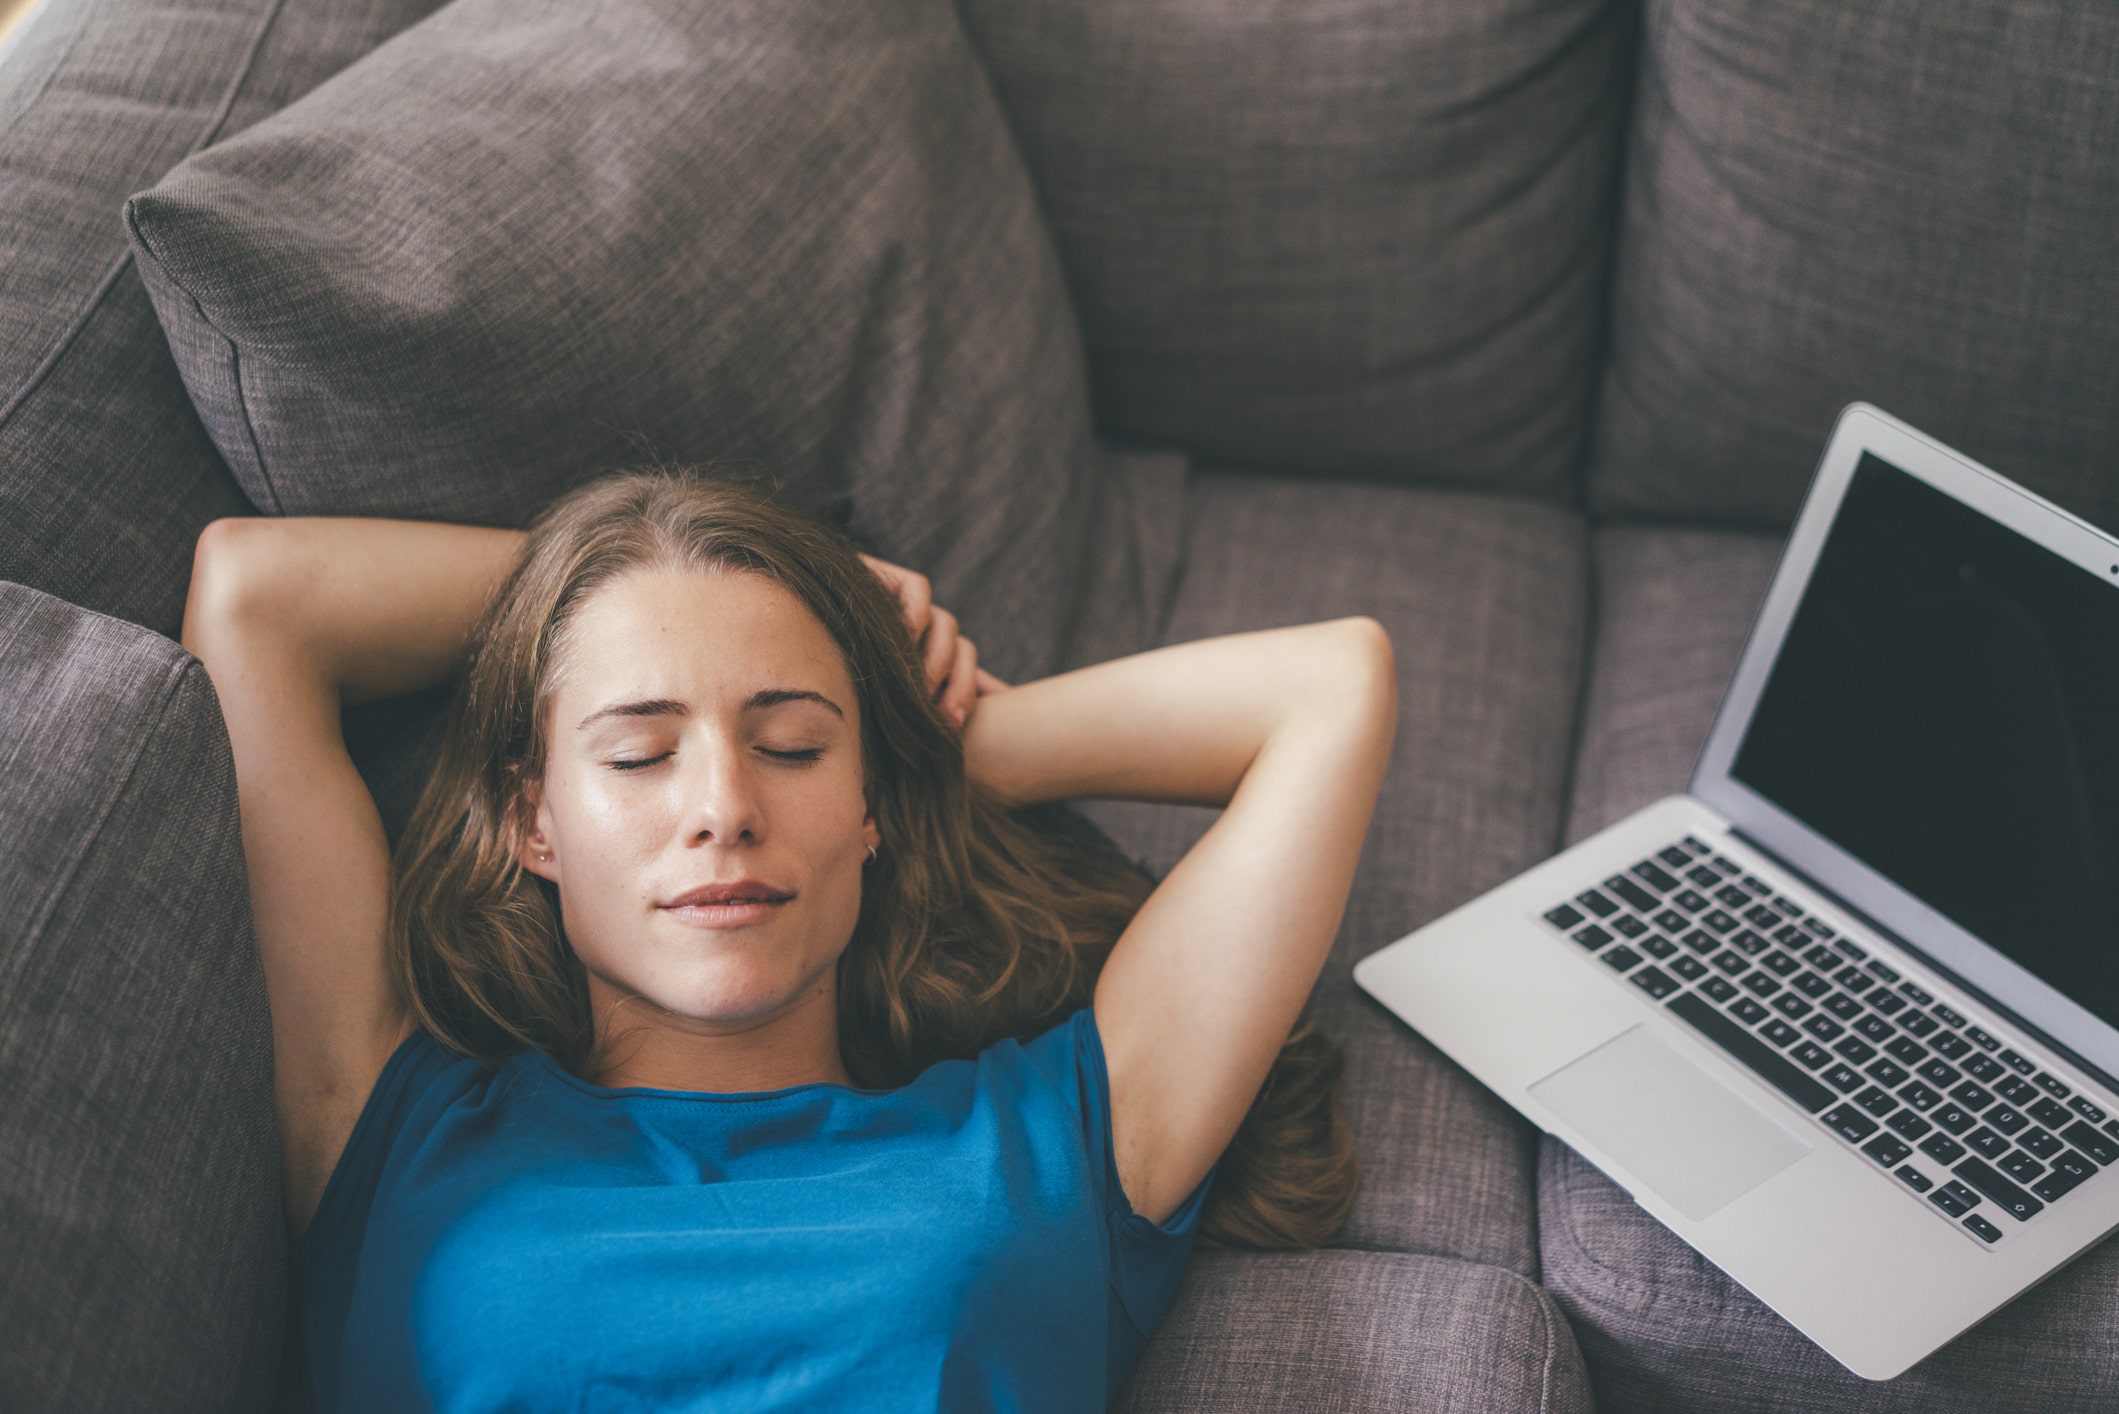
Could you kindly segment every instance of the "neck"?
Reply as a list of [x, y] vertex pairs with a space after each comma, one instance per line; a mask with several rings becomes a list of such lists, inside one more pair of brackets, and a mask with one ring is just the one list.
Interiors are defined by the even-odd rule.
[[760, 1092], [819, 1082], [852, 1085], [839, 1054], [834, 976], [828, 972], [820, 984], [767, 1015], [738, 1022], [706, 1021], [660, 1009], [636, 994], [615, 989], [591, 973], [590, 988], [599, 1056], [606, 1056], [599, 1074], [583, 1078], [606, 1088], [640, 1087], [728, 1094]]

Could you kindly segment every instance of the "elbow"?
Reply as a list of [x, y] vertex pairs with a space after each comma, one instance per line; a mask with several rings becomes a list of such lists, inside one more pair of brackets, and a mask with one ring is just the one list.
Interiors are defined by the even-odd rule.
[[1388, 630], [1376, 619], [1366, 616], [1355, 616], [1335, 621], [1332, 626], [1341, 631], [1345, 661], [1344, 671], [1350, 699], [1368, 704], [1376, 716], [1394, 730], [1398, 711], [1397, 671], [1394, 648]]
[[182, 647], [205, 662], [226, 651], [234, 637], [254, 635], [287, 612], [291, 586], [280, 572], [282, 555], [280, 527], [265, 517], [220, 518], [205, 525], [196, 542], [180, 637]]

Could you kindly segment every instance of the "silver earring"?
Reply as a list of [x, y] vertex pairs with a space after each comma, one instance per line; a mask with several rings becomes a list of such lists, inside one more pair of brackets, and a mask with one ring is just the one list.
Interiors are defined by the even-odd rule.
[[877, 847], [871, 844], [868, 848], [868, 862], [873, 863], [877, 856]]

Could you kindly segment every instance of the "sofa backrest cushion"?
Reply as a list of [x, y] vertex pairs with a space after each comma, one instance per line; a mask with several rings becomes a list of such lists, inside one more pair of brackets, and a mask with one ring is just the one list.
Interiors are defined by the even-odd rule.
[[0, 576], [174, 635], [180, 620], [194, 539], [208, 519], [251, 512], [189, 403], [132, 262], [121, 213], [123, 199], [197, 149], [256, 121], [435, 7], [436, 0], [44, 0], [11, 39], [0, 72]]
[[1300, 473], [1435, 481], [1571, 499], [1577, 488], [1614, 217], [1614, 174], [1632, 53], [1632, 6], [1610, 0], [1338, 0], [1331, 4], [1218, 4], [1189, 0], [958, 0], [1023, 146], [1055, 233], [1085, 333], [1098, 429], [1110, 441], [1180, 449], [1219, 464]]
[[246, 491], [266, 509], [522, 524], [559, 492], [606, 469], [649, 460], [759, 463], [807, 505], [849, 512], [869, 545], [928, 573], [1004, 671], [1041, 672], [1054, 660], [1072, 595], [1096, 470], [1078, 336], [1053, 250], [1008, 130], [948, 0], [610, 0], [457, 0], [270, 119], [186, 161], [127, 206], [142, 269], [194, 401]]
[[1651, 0], [1614, 301], [1614, 346], [1602, 390], [1591, 503], [1605, 513], [1707, 519], [1782, 529], [1791, 522], [1839, 409], [1869, 400], [2107, 529], [2119, 529], [2119, 73], [2119, 7], [2064, 0]]
[[268, 1005], [251, 929], [231, 752], [212, 688], [199, 664], [162, 636], [19, 585], [0, 583], [0, 899], [0, 1253], [0, 1408], [14, 1410], [154, 1408], [169, 1411], [264, 1411], [281, 1352], [286, 1259]]

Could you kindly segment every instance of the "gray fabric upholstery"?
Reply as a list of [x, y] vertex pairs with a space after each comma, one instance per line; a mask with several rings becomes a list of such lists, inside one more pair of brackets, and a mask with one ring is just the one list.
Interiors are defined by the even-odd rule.
[[1857, 7], [1822, 0], [1650, 0], [1613, 301], [1614, 342], [1604, 378], [1592, 480], [1593, 503], [1603, 511], [1742, 521], [1784, 530], [1791, 521], [1838, 409], [1857, 398], [1873, 402], [2094, 522], [2119, 528], [2119, 164], [2119, 7], [2066, 0], [1891, 0]]
[[1100, 465], [1091, 441], [1079, 340], [1055, 257], [1003, 119], [948, 0], [845, 6], [825, 0], [622, 0], [589, 9], [565, 0], [458, 0], [262, 124], [183, 163], [126, 207], [143, 273], [194, 401], [245, 490], [268, 511], [391, 514], [519, 525], [563, 488], [611, 466], [652, 458], [758, 462], [814, 508], [850, 505], [868, 540], [888, 557], [926, 566], [942, 592], [991, 616], [994, 667], [1005, 676], [1046, 670], [1059, 652]]
[[[1628, 1411], [1976, 1411], [2086, 1411], [2119, 1408], [2119, 1360], [2109, 1336], [2119, 1312], [2119, 1246], [2108, 1242], [1893, 1382], [1868, 1384], [1848, 1372], [1635, 1205], [1626, 1193], [1563, 1144], [1543, 1140], [1538, 1222], [1545, 1283], [1572, 1320], [1605, 1407]], [[1771, 537], [1635, 527], [1605, 529], [1596, 535], [1597, 624], [1569, 836], [1580, 837], [1685, 784], [1778, 558], [1780, 544]]]
[[[1346, 1113], [1360, 1148], [1362, 1183], [1344, 1244], [1460, 1257], [1534, 1274], [1530, 1130], [1509, 1109], [1351, 984], [1351, 963], [1550, 853], [1556, 841], [1584, 628], [1586, 542], [1579, 518], [1553, 507], [1477, 495], [1209, 472], [1193, 478], [1178, 586], [1164, 618], [1163, 643], [1366, 612], [1385, 624], [1395, 643], [1403, 714], [1394, 753], [1342, 930], [1311, 1005], [1347, 1051]], [[1211, 810], [1097, 801], [1084, 808], [1127, 851], [1166, 871], [1213, 821]]]
[[1100, 433], [1120, 443], [1181, 448], [1205, 460], [1299, 475], [1403, 477], [1569, 497], [1581, 452], [1612, 224], [1612, 180], [1632, 45], [1631, 7], [1602, 0], [1455, 0], [1443, 5], [1354, 0], [1328, 5], [1218, 5], [1179, 0], [1114, 5], [1098, 0], [958, 0], [1014, 124], [1054, 229], [1087, 338]]
[[269, 1015], [251, 932], [230, 752], [214, 696], [201, 667], [166, 639], [21, 586], [0, 583], [0, 898], [0, 1210], [6, 1256], [0, 1282], [0, 1409], [262, 1409], [276, 1373], [286, 1286]]
[[1293, 1408], [1338, 1411], [1403, 1410], [1431, 1414], [1589, 1414], [1593, 1400], [1573, 1335], [1545, 1292], [1521, 1276], [1491, 1267], [1431, 1256], [1333, 1250], [1265, 1254], [1199, 1250], [1191, 1257], [1184, 1280], [1114, 1407], [1132, 1414], [1166, 1411], [1277, 1414]]
[[0, 72], [0, 576], [173, 634], [179, 622], [194, 538], [206, 520], [250, 511], [190, 406], [132, 263], [119, 208], [126, 194], [157, 178], [186, 154], [270, 112], [433, 7], [437, 0], [70, 0], [40, 5], [15, 38]]

